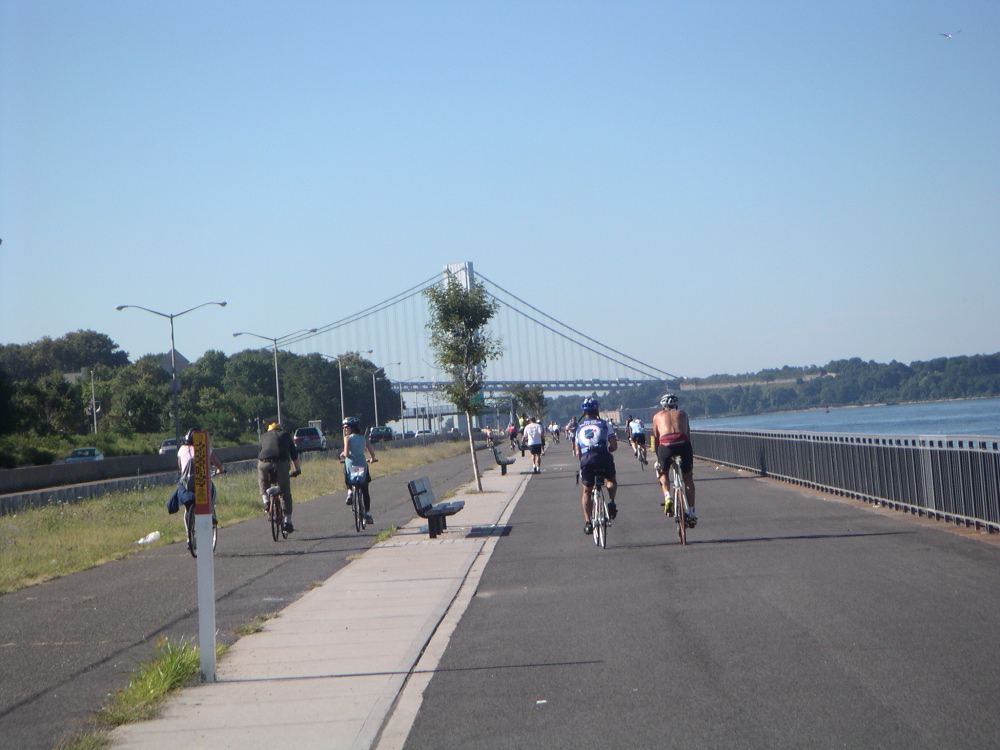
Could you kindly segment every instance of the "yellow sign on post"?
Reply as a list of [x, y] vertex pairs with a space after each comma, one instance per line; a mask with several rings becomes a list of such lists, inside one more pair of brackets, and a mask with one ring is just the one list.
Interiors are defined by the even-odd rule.
[[205, 431], [197, 430], [192, 432], [192, 440], [194, 451], [194, 463], [193, 472], [195, 484], [195, 511], [198, 515], [211, 513], [209, 450], [209, 434]]

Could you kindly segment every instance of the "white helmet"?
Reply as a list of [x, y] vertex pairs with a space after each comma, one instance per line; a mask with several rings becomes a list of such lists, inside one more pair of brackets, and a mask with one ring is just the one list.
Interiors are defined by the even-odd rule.
[[676, 409], [678, 405], [678, 400], [676, 396], [670, 392], [662, 396], [659, 403], [663, 409]]

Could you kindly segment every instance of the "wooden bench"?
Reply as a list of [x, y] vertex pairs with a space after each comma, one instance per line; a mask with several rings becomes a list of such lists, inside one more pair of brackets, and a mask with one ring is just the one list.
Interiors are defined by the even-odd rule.
[[492, 449], [496, 464], [501, 467], [501, 474], [506, 476], [507, 466], [512, 465], [516, 460], [514, 457], [506, 458], [501, 457], [499, 446], [494, 445]]
[[416, 512], [418, 516], [427, 520], [429, 536], [433, 539], [437, 537], [447, 526], [446, 518], [459, 512], [464, 508], [465, 501], [437, 502], [429, 479], [425, 477], [407, 482], [407, 487]]

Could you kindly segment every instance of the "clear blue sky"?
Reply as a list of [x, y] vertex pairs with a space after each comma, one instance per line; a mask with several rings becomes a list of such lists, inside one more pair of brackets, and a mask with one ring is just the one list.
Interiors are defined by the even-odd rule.
[[[326, 324], [439, 273], [445, 263], [471, 260], [490, 279], [596, 338], [679, 375], [736, 374], [773, 366], [819, 364], [842, 357], [900, 361], [1000, 351], [1000, 2], [993, 0], [699, 2], [102, 2], [2, 0], [0, 21], [0, 343], [22, 343], [83, 328], [107, 333], [134, 357], [168, 349], [168, 324], [138, 311], [114, 312], [123, 302], [174, 313], [208, 300], [227, 299], [227, 309], [205, 308], [177, 321], [178, 349], [192, 360], [211, 348], [232, 353], [254, 343], [230, 337], [238, 329], [274, 335]], [[679, 344], [667, 349], [667, 331], [677, 331]], [[627, 324], [642, 311], [645, 326]]]

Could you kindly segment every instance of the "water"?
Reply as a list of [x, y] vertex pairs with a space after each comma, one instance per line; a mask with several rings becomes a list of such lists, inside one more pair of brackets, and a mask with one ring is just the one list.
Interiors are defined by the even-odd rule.
[[740, 417], [691, 420], [692, 429], [747, 429], [844, 433], [875, 435], [904, 435], [911, 436], [934, 435], [1000, 437], [1000, 399], [971, 399], [899, 405], [831, 408], [828, 413], [821, 409]]

